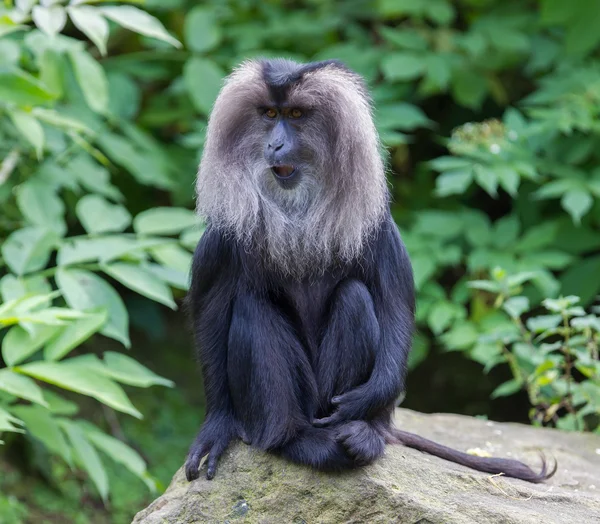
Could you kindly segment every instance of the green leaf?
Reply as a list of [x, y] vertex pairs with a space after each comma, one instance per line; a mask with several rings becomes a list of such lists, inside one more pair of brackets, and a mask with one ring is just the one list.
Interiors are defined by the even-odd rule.
[[37, 119], [29, 113], [18, 110], [10, 110], [9, 114], [14, 125], [23, 136], [34, 148], [38, 157], [38, 159], [42, 157], [45, 140], [44, 130]]
[[99, 9], [104, 16], [124, 27], [140, 34], [162, 40], [169, 43], [175, 47], [181, 47], [181, 43], [170, 35], [166, 30], [160, 21], [146, 12], [134, 6], [116, 6], [112, 7], [104, 7]]
[[152, 274], [172, 287], [187, 291], [189, 288], [189, 272], [180, 271], [169, 267], [164, 267], [157, 264], [147, 263], [142, 266]]
[[169, 287], [152, 273], [144, 269], [138, 265], [121, 262], [118, 262], [102, 266], [103, 271], [127, 287], [149, 298], [165, 305], [175, 310], [177, 306], [174, 301], [172, 293]]
[[33, 225], [52, 229], [58, 236], [63, 236], [66, 231], [66, 225], [63, 217], [65, 212], [65, 208], [63, 200], [58, 196], [56, 190], [49, 184], [45, 182], [38, 177], [33, 177], [17, 187], [16, 196], [18, 206], [21, 213], [26, 220]]
[[494, 166], [492, 169], [496, 175], [500, 185], [511, 197], [516, 198], [518, 190], [520, 183], [520, 177], [517, 171], [508, 167], [500, 166]]
[[119, 382], [138, 387], [146, 388], [155, 385], [160, 385], [170, 387], [175, 387], [172, 381], [159, 376], [135, 360], [123, 354], [114, 352], [105, 352], [103, 358], [106, 367], [111, 378]]
[[32, 109], [32, 114], [41, 120], [51, 125], [59, 128], [63, 128], [68, 131], [73, 131], [85, 134], [92, 135], [93, 131], [80, 121], [70, 117], [67, 117], [53, 110], [37, 107]]
[[87, 51], [80, 49], [71, 49], [69, 54], [77, 81], [83, 93], [85, 99], [89, 107], [96, 112], [102, 114], [106, 113], [108, 106], [109, 97], [108, 92], [108, 82], [103, 68]]
[[0, 100], [6, 103], [12, 103], [21, 106], [39, 105], [55, 100], [55, 95], [51, 92], [44, 85], [32, 76], [16, 68], [0, 67]]
[[198, 219], [194, 212], [184, 208], [162, 207], [158, 207], [142, 212], [136, 216], [133, 222], [134, 230], [139, 234], [143, 234], [147, 235], [154, 234], [164, 235], [179, 234], [182, 230], [198, 225]]
[[382, 60], [381, 65], [384, 76], [391, 81], [408, 81], [418, 77], [425, 71], [425, 63], [422, 56], [418, 54], [410, 52], [394, 52], [386, 55]]
[[60, 360], [73, 349], [77, 347], [101, 329], [106, 323], [108, 316], [106, 311], [95, 313], [91, 313], [83, 318], [72, 321], [59, 332], [46, 346], [44, 350], [44, 356], [46, 360]]
[[68, 359], [60, 362], [36, 362], [13, 368], [18, 372], [31, 376], [39, 380], [55, 385], [64, 389], [90, 396], [115, 409], [141, 419], [142, 415], [131, 403], [120, 386], [102, 374], [81, 363], [70, 363]]
[[39, 79], [57, 98], [61, 98], [64, 93], [64, 83], [65, 79], [64, 62], [62, 55], [55, 49], [47, 48], [38, 60], [39, 74]]
[[72, 462], [71, 450], [56, 420], [47, 409], [35, 405], [30, 406], [15, 406], [10, 410], [25, 423], [27, 431], [51, 451], [62, 457], [70, 466]]
[[35, 226], [20, 229], [10, 234], [6, 241], [2, 244], [1, 249], [2, 255], [6, 263], [13, 272], [19, 276], [30, 272], [37, 271], [45, 267], [52, 251], [56, 243], [56, 237], [51, 231]]
[[477, 163], [474, 167], [475, 180], [478, 184], [481, 187], [491, 196], [495, 198], [497, 195], [498, 179], [496, 173], [487, 167]]
[[513, 319], [520, 318], [522, 314], [529, 310], [530, 307], [528, 298], [523, 296], [516, 297], [512, 297], [505, 301], [502, 307]]
[[514, 244], [518, 237], [520, 230], [520, 223], [518, 217], [515, 215], [508, 215], [498, 220], [494, 225], [493, 244], [500, 249], [505, 249]]
[[7, 369], [0, 369], [0, 389], [18, 397], [34, 402], [47, 407], [48, 405], [43, 396], [41, 388], [31, 379]]
[[428, 45], [427, 41], [418, 31], [405, 28], [391, 28], [384, 26], [379, 26], [378, 31], [383, 38], [391, 44], [400, 48], [409, 49], [415, 51], [423, 51], [427, 49]]
[[17, 326], [12, 327], [7, 333], [2, 342], [2, 355], [4, 360], [8, 366], [13, 366], [25, 360], [44, 346], [51, 338], [57, 334], [60, 328], [59, 326], [38, 326], [33, 335], [29, 333], [21, 326]]
[[518, 392], [522, 389], [522, 382], [516, 379], [512, 379], [496, 387], [490, 395], [490, 398], [494, 399], [496, 398], [508, 396], [512, 395]]
[[180, 243], [185, 247], [193, 251], [195, 250], [199, 242], [205, 231], [204, 225], [198, 227], [197, 225], [195, 226], [183, 231], [180, 236]]
[[194, 105], [198, 111], [204, 115], [209, 114], [220, 90], [224, 73], [213, 61], [206, 59], [197, 57], [193, 57], [185, 63], [183, 74], [184, 83]]
[[79, 410], [79, 408], [77, 404], [71, 401], [65, 399], [61, 396], [47, 389], [43, 391], [44, 398], [48, 405], [48, 409], [52, 414], [70, 416], [77, 414]]
[[106, 55], [107, 51], [106, 46], [109, 34], [109, 27], [107, 22], [96, 7], [83, 6], [71, 6], [67, 7], [68, 14], [74, 25], [92, 41], [100, 51], [102, 55]]
[[85, 270], [80, 270], [60, 268], [56, 274], [56, 281], [69, 307], [83, 311], [99, 308], [106, 308], [108, 315], [108, 320], [100, 332], [104, 335], [122, 342], [126, 347], [130, 346], [128, 331], [128, 313], [119, 294], [104, 280], [93, 273]]
[[177, 245], [166, 245], [148, 249], [155, 260], [167, 267], [171, 268], [183, 273], [189, 274], [191, 268], [192, 256], [189, 252]]
[[120, 205], [114, 205], [110, 203], [103, 197], [99, 195], [86, 195], [78, 201], [76, 208], [77, 215], [81, 223], [88, 233], [97, 234], [111, 232], [120, 232], [127, 228], [131, 223], [131, 216], [127, 209]]
[[217, 46], [222, 38], [221, 31], [216, 19], [213, 8], [202, 6], [198, 6], [191, 9], [187, 15], [185, 20], [184, 31], [186, 45], [191, 51], [202, 52], [209, 51]]
[[425, 127], [430, 126], [432, 122], [430, 121], [422, 110], [413, 104], [403, 103], [397, 103], [395, 104], [382, 105], [378, 107], [377, 115], [378, 113], [377, 122], [379, 127], [389, 129], [398, 129], [406, 131], [415, 129], [421, 127]]
[[540, 333], [550, 329], [554, 329], [561, 323], [562, 319], [561, 315], [544, 315], [540, 316], [534, 317], [528, 319], [526, 323], [529, 330], [535, 333]]
[[481, 105], [488, 91], [486, 79], [482, 73], [472, 69], [461, 69], [454, 71], [452, 79], [452, 93], [454, 98], [459, 104], [472, 109], [478, 109]]
[[20, 420], [12, 415], [1, 407], [0, 408], [0, 433], [7, 431], [21, 433], [25, 433], [25, 431], [14, 424], [20, 424], [21, 426], [24, 422]]
[[60, 424], [67, 434], [82, 467], [86, 470], [96, 487], [102, 499], [106, 503], [108, 498], [109, 488], [108, 476], [97, 452], [92, 446], [84, 433], [78, 426], [71, 422], [63, 419]]
[[581, 189], [572, 189], [563, 195], [561, 202], [562, 207], [570, 214], [574, 222], [578, 224], [581, 222], [581, 218], [590, 210], [593, 204], [593, 198], [589, 192]]
[[473, 170], [470, 168], [466, 169], [458, 169], [444, 172], [436, 178], [436, 196], [443, 197], [455, 194], [463, 194], [471, 184], [473, 180]]
[[430, 310], [427, 321], [429, 326], [435, 335], [439, 335], [449, 327], [453, 318], [455, 318], [457, 311], [457, 306], [451, 303], [443, 301], [434, 303]]
[[77, 423], [84, 431], [87, 437], [93, 444], [98, 449], [105, 453], [118, 463], [122, 464], [130, 471], [145, 482], [151, 490], [156, 491], [156, 484], [147, 472], [146, 465], [142, 457], [134, 450], [121, 441], [100, 431], [94, 426], [84, 421]]
[[66, 13], [64, 7], [57, 5], [52, 5], [47, 7], [41, 6], [34, 6], [32, 12], [32, 19], [38, 28], [49, 36], [52, 37], [56, 36], [64, 27], [66, 23]]

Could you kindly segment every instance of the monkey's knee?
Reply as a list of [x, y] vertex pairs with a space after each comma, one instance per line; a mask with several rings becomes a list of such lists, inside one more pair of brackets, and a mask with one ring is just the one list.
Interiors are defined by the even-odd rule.
[[343, 447], [346, 452], [354, 461], [356, 465], [363, 466], [371, 463], [383, 454], [385, 447], [385, 441], [382, 435], [370, 424], [364, 421], [357, 420], [345, 423], [338, 427], [337, 432], [337, 440]]

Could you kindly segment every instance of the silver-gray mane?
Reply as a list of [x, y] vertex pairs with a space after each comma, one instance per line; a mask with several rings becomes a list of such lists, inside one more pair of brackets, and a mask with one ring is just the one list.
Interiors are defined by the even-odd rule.
[[239, 66], [226, 80], [209, 118], [207, 137], [197, 179], [197, 210], [212, 226], [234, 235], [248, 250], [261, 249], [270, 267], [284, 274], [300, 278], [308, 274], [323, 271], [334, 262], [351, 262], [361, 253], [366, 241], [383, 219], [387, 205], [387, 188], [378, 135], [373, 122], [370, 99], [359, 75], [333, 64], [305, 72], [298, 82], [290, 87], [287, 98], [290, 105], [311, 109], [311, 117], [302, 129], [301, 142], [307, 156], [298, 186], [293, 189], [282, 189], [272, 175], [263, 155], [265, 141], [262, 120], [256, 108], [273, 104], [264, 75], [264, 64], [260, 61], [247, 61]]

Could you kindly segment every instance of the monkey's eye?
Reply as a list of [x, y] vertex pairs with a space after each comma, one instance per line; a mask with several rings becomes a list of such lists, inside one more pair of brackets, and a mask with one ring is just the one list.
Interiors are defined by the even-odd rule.
[[297, 108], [295, 108], [290, 111], [290, 116], [295, 119], [299, 118], [303, 116], [303, 114], [301, 110]]
[[277, 112], [276, 110], [272, 108], [268, 108], [264, 113], [265, 116], [271, 119], [275, 118], [277, 116]]

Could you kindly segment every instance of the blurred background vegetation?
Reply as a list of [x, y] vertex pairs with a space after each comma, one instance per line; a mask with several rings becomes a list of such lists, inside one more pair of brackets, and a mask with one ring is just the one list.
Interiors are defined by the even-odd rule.
[[595, 300], [600, 291], [600, 33], [597, 29], [598, 0], [316, 0], [294, 1], [256, 0], [147, 0], [144, 4], [87, 0], [1, 0], [0, 13], [0, 373], [0, 522], [126, 522], [168, 484], [203, 418], [202, 393], [183, 312], [175, 310], [184, 296], [191, 253], [202, 232], [193, 215], [193, 185], [208, 113], [224, 76], [245, 57], [282, 56], [303, 61], [338, 57], [366, 77], [374, 95], [378, 128], [388, 149], [392, 210], [412, 257], [418, 294], [418, 326], [404, 406], [426, 412], [443, 411], [598, 432], [600, 410], [599, 317]]

